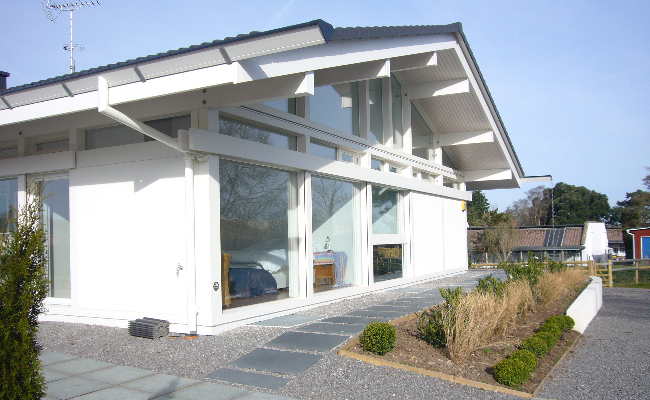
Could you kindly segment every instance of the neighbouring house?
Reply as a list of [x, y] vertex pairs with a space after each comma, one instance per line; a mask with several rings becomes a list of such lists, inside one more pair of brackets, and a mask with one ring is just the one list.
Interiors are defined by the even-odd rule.
[[633, 258], [635, 259], [650, 258], [650, 227], [645, 227], [641, 228], [628, 229], [625, 231], [633, 237]]
[[[513, 247], [510, 259], [515, 262], [528, 261], [528, 253], [541, 258], [562, 261], [579, 261], [596, 260], [601, 261], [609, 257], [625, 258], [625, 252], [623, 244], [621, 228], [607, 227], [601, 222], [587, 222], [583, 225], [541, 226], [518, 227], [517, 245]], [[479, 227], [469, 227], [468, 231], [469, 255], [471, 261], [476, 264], [497, 261], [494, 256], [478, 252], [478, 242], [482, 233], [485, 228]]]
[[129, 321], [144, 316], [169, 320], [173, 331], [212, 334], [231, 327], [341, 299], [461, 272], [467, 269], [467, 223], [464, 205], [473, 189], [517, 188], [530, 179], [525, 175], [459, 23], [440, 26], [337, 28], [319, 20], [274, 30], [246, 34], [0, 90], [0, 213], [25, 203], [30, 180], [43, 180], [46, 195], [43, 214], [48, 235], [50, 290], [43, 319], [123, 326]]

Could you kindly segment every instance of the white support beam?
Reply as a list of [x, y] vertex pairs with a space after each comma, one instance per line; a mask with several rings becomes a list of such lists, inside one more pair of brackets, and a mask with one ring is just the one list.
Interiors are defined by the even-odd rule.
[[390, 77], [391, 65], [390, 60], [378, 60], [367, 62], [319, 70], [316, 71], [315, 78], [315, 86], [321, 86], [339, 83], [357, 81], [378, 78]]
[[470, 93], [470, 84], [468, 79], [458, 79], [456, 80], [441, 81], [417, 85], [410, 85], [409, 90], [408, 97], [413, 100], [452, 94], [465, 93]]
[[513, 179], [512, 170], [508, 169], [495, 169], [491, 170], [485, 170], [465, 171], [461, 171], [465, 178], [464, 180], [465, 182], [486, 181], [509, 180]]
[[522, 178], [521, 181], [523, 183], [545, 182], [553, 181], [552, 180], [552, 176], [550, 175], [545, 175], [543, 176], [527, 176]]
[[439, 135], [438, 144], [443, 147], [450, 146], [470, 144], [487, 143], [494, 143], [494, 135], [493, 131], [471, 131], [469, 132], [462, 132], [442, 134]]
[[421, 68], [432, 66], [437, 66], [438, 57], [436, 52], [429, 52], [425, 53], [410, 55], [391, 59], [391, 72], [405, 70]]

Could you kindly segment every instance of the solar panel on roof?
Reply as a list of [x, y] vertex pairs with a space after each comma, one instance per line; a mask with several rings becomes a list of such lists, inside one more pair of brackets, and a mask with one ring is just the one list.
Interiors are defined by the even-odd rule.
[[544, 247], [557, 247], [561, 246], [563, 241], [565, 230], [564, 228], [553, 228], [547, 230], [545, 236], [544, 243]]

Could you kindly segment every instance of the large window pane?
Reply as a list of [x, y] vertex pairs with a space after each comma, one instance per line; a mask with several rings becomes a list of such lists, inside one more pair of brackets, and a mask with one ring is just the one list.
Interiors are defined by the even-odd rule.
[[295, 115], [296, 113], [296, 98], [291, 98], [289, 99], [284, 99], [274, 100], [263, 102], [261, 104]]
[[312, 142], [310, 145], [310, 153], [316, 156], [333, 160], [336, 160], [336, 148], [327, 146]]
[[383, 245], [377, 245], [373, 246], [373, 270], [374, 282], [378, 282], [402, 277], [403, 255], [402, 248], [404, 247], [400, 244], [385, 244]]
[[[93, 149], [153, 141], [153, 139], [124, 125], [118, 125], [116, 126], [86, 130], [86, 150]], [[191, 126], [191, 115], [184, 115], [147, 121], [143, 123], [173, 138], [178, 138], [178, 130], [188, 130]]]
[[220, 117], [219, 122], [219, 133], [230, 136], [283, 148], [293, 150], [297, 150], [297, 138], [294, 136], [290, 136], [279, 133], [263, 127], [254, 125], [240, 121], [225, 117]]
[[[0, 180], [0, 227], [4, 226], [7, 222], [7, 218], [12, 209], [15, 211], [17, 207], [17, 179], [8, 179], [4, 180]], [[7, 226], [8, 230], [12, 230], [13, 226]]]
[[378, 143], [384, 144], [383, 124], [382, 101], [382, 79], [374, 79], [368, 81], [369, 89], [369, 99], [370, 121], [369, 139], [370, 139]]
[[397, 234], [401, 233], [401, 218], [399, 210], [399, 204], [401, 193], [398, 191], [384, 187], [372, 185], [372, 234]]
[[360, 228], [360, 219], [358, 199], [358, 189], [354, 183], [332, 179], [317, 177], [312, 177], [311, 181], [312, 193], [312, 239], [314, 255], [314, 291], [320, 291], [361, 284], [361, 271], [358, 259], [361, 235]]
[[224, 308], [241, 306], [298, 296], [299, 290], [297, 268], [297, 223], [296, 219], [297, 195], [296, 173], [255, 166], [247, 164], [221, 160], [220, 165], [221, 244], [222, 252], [228, 254], [222, 264], [222, 284]]
[[316, 87], [314, 96], [310, 98], [310, 119], [317, 122], [359, 137], [359, 111], [358, 84], [354, 82], [328, 86]]
[[65, 298], [70, 298], [70, 228], [69, 205], [69, 182], [68, 178], [52, 179], [46, 179], [43, 194], [45, 198], [43, 205], [43, 221], [47, 236], [47, 245], [49, 257], [48, 269], [50, 282], [50, 297]]

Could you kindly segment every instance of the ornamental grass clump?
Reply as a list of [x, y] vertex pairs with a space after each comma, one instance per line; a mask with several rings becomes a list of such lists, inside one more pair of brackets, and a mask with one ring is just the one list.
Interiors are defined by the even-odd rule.
[[375, 321], [367, 325], [364, 329], [360, 339], [360, 343], [363, 349], [377, 355], [384, 355], [395, 348], [396, 340], [396, 328], [387, 322], [379, 322]]
[[28, 201], [17, 213], [13, 210], [3, 224], [0, 236], [0, 361], [0, 399], [39, 399], [45, 396], [45, 382], [42, 374], [39, 354], [41, 349], [36, 340], [36, 334], [38, 330], [38, 315], [44, 311], [43, 302], [48, 292], [48, 282], [46, 270], [47, 256], [45, 246], [46, 235], [41, 222], [42, 192], [37, 184], [34, 183], [28, 187]]

